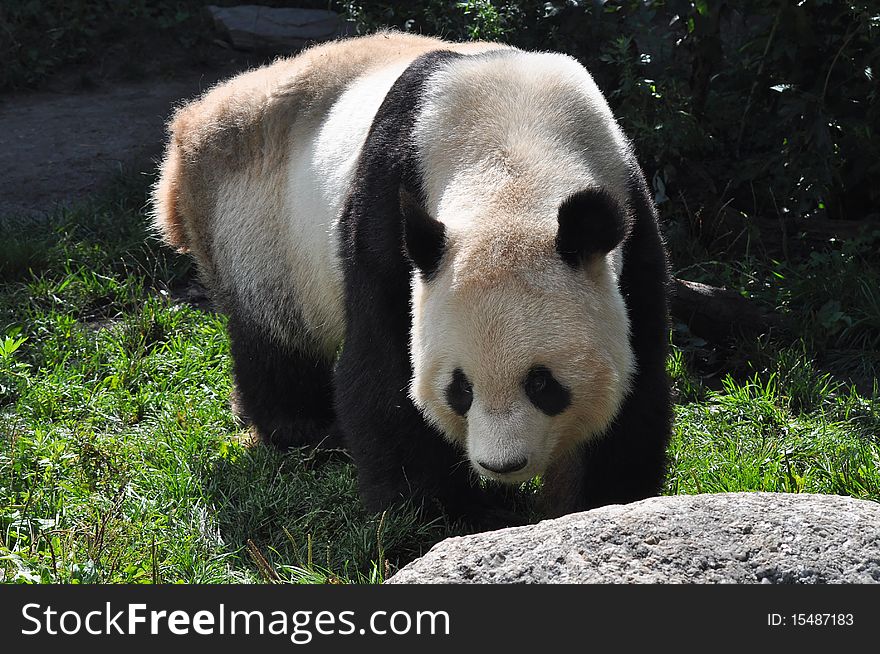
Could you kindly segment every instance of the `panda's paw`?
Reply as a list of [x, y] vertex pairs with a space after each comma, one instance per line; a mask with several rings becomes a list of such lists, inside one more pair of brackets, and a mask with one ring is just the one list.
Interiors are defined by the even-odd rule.
[[525, 525], [529, 522], [523, 516], [516, 512], [510, 510], [497, 508], [491, 508], [483, 511], [474, 516], [472, 525], [475, 531], [493, 531], [506, 528]]
[[450, 521], [459, 526], [464, 530], [471, 533], [486, 531], [493, 531], [510, 527], [521, 526], [528, 523], [526, 517], [518, 512], [484, 500], [471, 503], [465, 507], [447, 508], [446, 514]]
[[341, 432], [335, 424], [330, 425], [310, 419], [289, 421], [278, 421], [265, 425], [254, 425], [261, 440], [266, 444], [282, 452], [296, 448], [309, 447], [325, 450], [344, 450], [345, 448]]

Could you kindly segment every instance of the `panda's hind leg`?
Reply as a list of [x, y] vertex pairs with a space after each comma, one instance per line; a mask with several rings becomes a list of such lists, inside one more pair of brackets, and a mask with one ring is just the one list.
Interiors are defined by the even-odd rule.
[[333, 449], [343, 447], [334, 423], [333, 396], [333, 362], [311, 352], [291, 346], [282, 345], [265, 331], [231, 314], [228, 323], [235, 385], [233, 407], [239, 418], [253, 427], [263, 442], [281, 450], [305, 446]]

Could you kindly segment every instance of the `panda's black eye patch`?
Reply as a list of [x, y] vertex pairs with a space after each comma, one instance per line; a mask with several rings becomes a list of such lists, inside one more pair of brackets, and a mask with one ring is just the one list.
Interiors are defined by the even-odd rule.
[[529, 372], [523, 384], [524, 390], [530, 401], [541, 411], [549, 416], [554, 416], [563, 412], [571, 403], [571, 392], [555, 378], [549, 369], [543, 366], [535, 366]]
[[458, 414], [463, 416], [468, 412], [473, 400], [473, 390], [472, 385], [461, 369], [454, 369], [452, 381], [446, 388], [446, 399], [450, 407]]

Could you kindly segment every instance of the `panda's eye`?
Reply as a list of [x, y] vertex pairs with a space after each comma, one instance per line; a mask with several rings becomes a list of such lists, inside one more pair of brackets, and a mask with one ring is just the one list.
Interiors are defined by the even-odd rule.
[[559, 382], [555, 378], [550, 370], [543, 366], [535, 366], [528, 373], [523, 384], [524, 391], [531, 402], [541, 411], [547, 415], [554, 416], [563, 412], [571, 404], [571, 395], [569, 390]]
[[473, 400], [473, 390], [472, 385], [460, 368], [454, 369], [452, 381], [446, 388], [446, 399], [451, 408], [459, 415], [463, 416], [468, 412]]

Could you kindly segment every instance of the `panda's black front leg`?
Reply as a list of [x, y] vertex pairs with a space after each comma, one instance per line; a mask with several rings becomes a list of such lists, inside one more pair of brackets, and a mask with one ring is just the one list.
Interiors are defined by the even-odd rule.
[[667, 467], [667, 448], [670, 436], [671, 410], [665, 373], [656, 365], [654, 371], [644, 371], [619, 416], [605, 437], [586, 448], [579, 509], [588, 509], [612, 503], [626, 503], [657, 495], [662, 491]]
[[551, 517], [607, 505], [628, 503], [657, 495], [662, 491], [665, 479], [672, 417], [668, 381], [665, 371], [665, 349], [662, 342], [650, 353], [641, 350], [640, 369], [632, 389], [615, 421], [602, 437], [585, 445], [569, 457], [559, 462], [546, 476], [544, 486], [544, 498], [547, 512]]
[[336, 408], [338, 424], [345, 436], [346, 446], [356, 464], [360, 496], [367, 509], [378, 512], [408, 500], [423, 508], [428, 515], [437, 515], [439, 511], [454, 519], [462, 516], [479, 503], [479, 492], [463, 454], [427, 423], [408, 397], [409, 366], [405, 342], [393, 347], [393, 337], [388, 332], [375, 338], [359, 332], [359, 324], [349, 324], [346, 341], [336, 369]]

